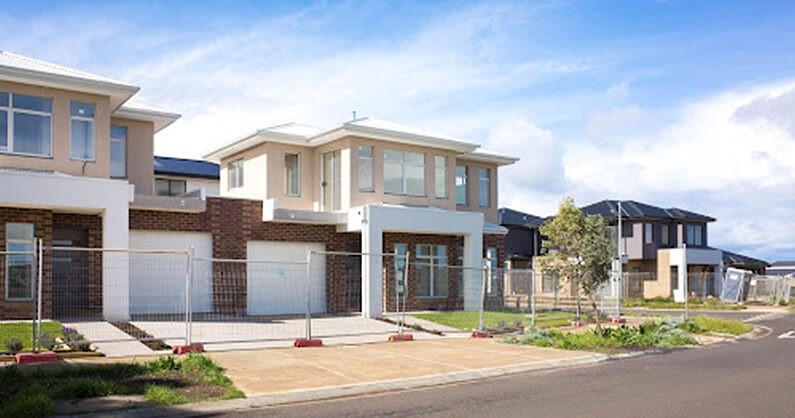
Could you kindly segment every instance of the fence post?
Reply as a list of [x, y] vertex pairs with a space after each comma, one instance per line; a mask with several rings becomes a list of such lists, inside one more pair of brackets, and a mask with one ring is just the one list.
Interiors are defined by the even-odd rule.
[[[403, 285], [401, 295], [402, 293], [402, 304], [401, 317], [399, 321], [399, 325], [398, 334], [403, 335], [406, 322], [406, 306], [408, 286], [408, 271], [410, 263], [410, 251], [406, 251], [405, 258], [405, 263], [403, 271]], [[396, 298], [396, 304], [398, 303], [397, 296]]]
[[[43, 284], [43, 239], [39, 238], [38, 241], [38, 248], [37, 265], [38, 269], [37, 274], [38, 289], [37, 290], [37, 315], [38, 319], [37, 330], [37, 339], [36, 350], [37, 352], [41, 351], [42, 323], [42, 308], [43, 290], [42, 292]], [[36, 248], [35, 244], [33, 248]]]
[[483, 332], [484, 330], [484, 314], [486, 294], [487, 286], [487, 282], [490, 278], [490, 274], [491, 266], [490, 262], [488, 258], [485, 258], [481, 276], [482, 278], [482, 288], [479, 319], [479, 324], [478, 331]]
[[186, 327], [185, 332], [185, 345], [189, 347], [192, 343], [192, 291], [193, 273], [194, 251], [194, 247], [190, 245], [187, 249], [186, 284], [185, 285], [185, 323]]
[[307, 278], [306, 301], [306, 326], [305, 335], [307, 341], [312, 340], [311, 329], [311, 272], [311, 263], [313, 250], [312, 252], [311, 250], [307, 252]]
[[531, 326], [535, 327], [536, 323], [536, 315], [535, 296], [536, 292], [535, 287], [536, 286], [535, 279], [535, 274], [534, 261], [533, 263], [533, 268], [531, 271], [530, 303], [531, 313]]

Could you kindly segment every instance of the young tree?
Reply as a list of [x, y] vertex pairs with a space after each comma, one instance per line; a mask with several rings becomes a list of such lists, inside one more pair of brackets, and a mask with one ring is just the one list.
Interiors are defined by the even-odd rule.
[[601, 335], [600, 313], [598, 309], [596, 298], [598, 290], [610, 277], [609, 271], [614, 253], [614, 249], [610, 237], [610, 230], [604, 218], [595, 215], [585, 216], [575, 204], [573, 198], [567, 197], [561, 202], [558, 213], [554, 218], [544, 223], [540, 228], [540, 233], [548, 238], [542, 245], [547, 249], [547, 255], [541, 258], [541, 265], [545, 270], [557, 273], [562, 279], [567, 280], [589, 299], [595, 316], [597, 332]]

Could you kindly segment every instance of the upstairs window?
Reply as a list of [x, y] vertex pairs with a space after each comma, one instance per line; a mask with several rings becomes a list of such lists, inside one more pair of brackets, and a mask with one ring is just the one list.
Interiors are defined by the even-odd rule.
[[244, 168], [243, 163], [245, 162], [241, 159], [239, 160], [233, 161], [228, 164], [228, 185], [229, 189], [232, 189], [242, 187], [244, 183]]
[[286, 194], [295, 197], [300, 196], [300, 159], [299, 154], [293, 153], [285, 153], [285, 166], [286, 188]]
[[702, 225], [698, 224], [691, 224], [686, 226], [686, 241], [687, 245], [696, 246], [703, 246], [702, 237]]
[[365, 192], [370, 192], [374, 191], [373, 176], [373, 147], [369, 146], [358, 146], [358, 176], [359, 190]]
[[384, 155], [384, 189], [385, 193], [416, 196], [425, 196], [425, 171], [424, 154], [409, 152], [389, 150], [385, 150]]
[[670, 226], [668, 225], [662, 225], [661, 228], [660, 240], [662, 245], [669, 245], [670, 243], [669, 235], [670, 233]]
[[645, 223], [644, 226], [644, 240], [645, 244], [652, 244], [653, 242], [653, 225], [650, 223]]
[[110, 137], [110, 176], [113, 178], [127, 178], [127, 127], [123, 126], [111, 126]]
[[48, 157], [52, 156], [52, 99], [4, 92], [0, 92], [0, 152], [5, 152]]
[[458, 205], [467, 206], [468, 204], [468, 167], [466, 166], [456, 165], [456, 201]]
[[490, 169], [486, 168], [479, 168], [479, 205], [482, 207], [490, 207], [490, 188], [491, 184], [490, 177]]
[[155, 194], [161, 196], [178, 196], [186, 193], [186, 180], [171, 179], [161, 178], [155, 178]]
[[6, 225], [6, 250], [9, 254], [6, 255], [6, 282], [5, 284], [7, 300], [30, 300], [33, 298], [34, 254], [34, 224], [12, 223]]
[[435, 198], [447, 198], [447, 183], [446, 179], [447, 163], [447, 158], [443, 156], [434, 156], [434, 168], [435, 190]]
[[83, 161], [92, 161], [95, 159], [94, 142], [94, 126], [95, 106], [92, 104], [76, 102], [70, 102], [70, 112], [71, 134], [70, 140], [71, 144], [71, 159]]

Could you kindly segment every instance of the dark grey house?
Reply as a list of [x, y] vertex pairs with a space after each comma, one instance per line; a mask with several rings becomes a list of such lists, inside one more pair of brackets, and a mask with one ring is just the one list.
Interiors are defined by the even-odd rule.
[[509, 230], [505, 240], [505, 249], [506, 261], [511, 268], [528, 268], [532, 266], [532, 259], [541, 253], [541, 237], [538, 229], [545, 219], [537, 216], [521, 212], [507, 208], [500, 208], [498, 212], [499, 224]]

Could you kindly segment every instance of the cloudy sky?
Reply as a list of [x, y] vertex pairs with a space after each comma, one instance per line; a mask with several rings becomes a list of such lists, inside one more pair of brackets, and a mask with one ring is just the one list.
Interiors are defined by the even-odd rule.
[[482, 144], [486, 148], [522, 158], [521, 162], [500, 172], [500, 205], [539, 215], [552, 214], [561, 198], [570, 194], [580, 205], [607, 198], [633, 199], [665, 207], [677, 206], [718, 218], [710, 227], [710, 244], [769, 260], [795, 259], [795, 7], [795, 2], [669, 1], [626, 1], [410, 2], [388, 1], [273, 2], [250, 1], [184, 2], [19, 2], [0, 9], [1, 49], [112, 77], [142, 86], [139, 102], [183, 114], [183, 118], [156, 137], [157, 154], [193, 158], [252, 129], [295, 120], [328, 127], [349, 120], [352, 112], [421, 127]]

